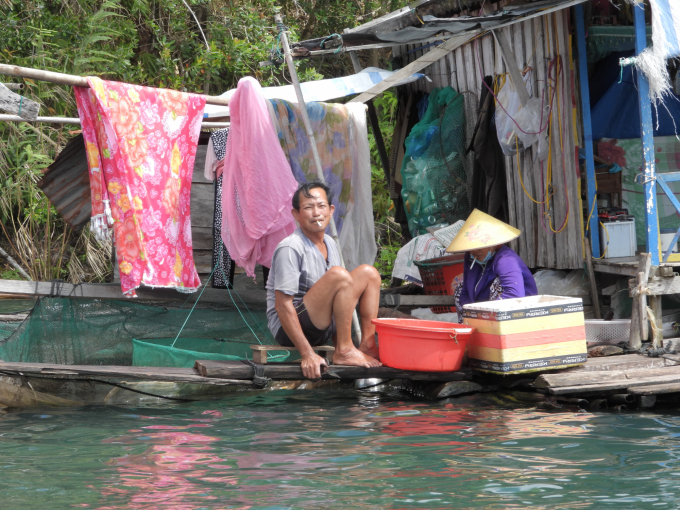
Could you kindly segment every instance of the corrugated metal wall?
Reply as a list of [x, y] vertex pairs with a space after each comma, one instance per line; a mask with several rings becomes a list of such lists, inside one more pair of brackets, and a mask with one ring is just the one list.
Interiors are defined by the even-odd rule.
[[[523, 235], [511, 245], [530, 267], [573, 269], [582, 267], [582, 216], [577, 174], [575, 119], [575, 79], [571, 56], [571, 44], [568, 9], [515, 24], [502, 30], [513, 48], [520, 65], [532, 68], [531, 77], [533, 94], [539, 97], [546, 92], [546, 86], [556, 90], [551, 121], [552, 172], [549, 216], [543, 212], [543, 203], [547, 178], [547, 161], [542, 168], [535, 159], [535, 149], [529, 149], [519, 154], [519, 164], [516, 156], [506, 158], [506, 172], [511, 224], [522, 230]], [[423, 71], [433, 81], [420, 80], [405, 87], [427, 92], [436, 87], [450, 86], [465, 95], [467, 125], [473, 127], [476, 120], [483, 76], [505, 74], [505, 65], [499, 48], [490, 34], [455, 50]], [[402, 57], [403, 66], [435, 48], [418, 49], [420, 45], [403, 45], [393, 47], [393, 55]], [[557, 55], [564, 65], [557, 84], [554, 71], [548, 80], [549, 64]], [[468, 176], [472, 167], [472, 153], [467, 160]], [[520, 180], [520, 169], [526, 193]], [[473, 130], [468, 128], [468, 139]]]

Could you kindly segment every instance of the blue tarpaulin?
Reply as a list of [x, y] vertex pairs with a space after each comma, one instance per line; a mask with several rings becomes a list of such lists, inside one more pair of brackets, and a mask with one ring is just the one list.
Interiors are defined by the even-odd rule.
[[[626, 67], [623, 71], [623, 77], [620, 84], [617, 79], [592, 109], [592, 119], [593, 139], [610, 138], [624, 139], [635, 138], [640, 138], [640, 119], [638, 97], [632, 67]], [[652, 109], [654, 132], [654, 136], [673, 136], [680, 132], [680, 97], [674, 96], [665, 101], [665, 105], [660, 104]], [[658, 114], [658, 127], [657, 124], [657, 112]]]

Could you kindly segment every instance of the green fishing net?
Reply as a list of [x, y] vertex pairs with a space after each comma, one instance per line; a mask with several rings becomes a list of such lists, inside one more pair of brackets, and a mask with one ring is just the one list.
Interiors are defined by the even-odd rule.
[[410, 232], [414, 236], [425, 233], [428, 226], [448, 224], [467, 217], [471, 211], [467, 193], [467, 175], [465, 169], [465, 108], [463, 95], [458, 93], [451, 87], [433, 89], [429, 96], [428, 107], [424, 116], [413, 128], [405, 142], [405, 155], [401, 170], [403, 182], [402, 195]]
[[[265, 304], [220, 308], [206, 306], [196, 307], [189, 317], [191, 305], [139, 302], [131, 300], [95, 300], [60, 298], [42, 298], [36, 305], [26, 320], [5, 338], [0, 330], [0, 358], [5, 361], [83, 365], [166, 366], [191, 367], [197, 359], [236, 360], [252, 358], [251, 344], [275, 344], [274, 340], [267, 328]], [[273, 361], [287, 361], [288, 353], [270, 355]], [[181, 337], [174, 341], [182, 328]]]

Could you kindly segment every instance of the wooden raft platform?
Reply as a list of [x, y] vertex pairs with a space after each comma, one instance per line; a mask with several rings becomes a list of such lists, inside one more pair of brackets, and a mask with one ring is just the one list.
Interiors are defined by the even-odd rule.
[[[33, 363], [0, 362], [0, 376], [23, 376], [50, 377], [62, 379], [89, 379], [94, 378], [160, 381], [214, 385], [227, 385], [231, 384], [250, 385], [254, 375], [254, 368], [239, 361], [207, 361], [196, 361], [195, 368], [143, 367], [87, 365], [68, 365]], [[470, 380], [472, 376], [471, 370], [463, 370], [456, 372], [414, 372], [385, 367], [366, 368], [336, 365], [331, 365], [322, 378], [351, 380], [370, 378], [393, 379], [406, 379], [426, 381], [457, 381]], [[265, 376], [275, 380], [305, 380], [299, 363], [269, 363], [264, 366]]]
[[[351, 380], [372, 378], [389, 379], [405, 379], [425, 381], [456, 381], [471, 380], [473, 374], [468, 368], [455, 372], [421, 372], [401, 370], [384, 366], [380, 367], [368, 368], [339, 365], [331, 365], [322, 375], [322, 379], [339, 379]], [[254, 377], [254, 368], [238, 361], [225, 361], [197, 360], [194, 369], [205, 378], [222, 378], [240, 380], [248, 380]], [[276, 380], [297, 380], [304, 379], [301, 368], [299, 363], [270, 363], [262, 365], [264, 372], [263, 376]]]
[[625, 355], [599, 358], [590, 358], [584, 366], [555, 373], [540, 375], [534, 383], [534, 387], [554, 395], [564, 395], [585, 396], [618, 394], [625, 393], [633, 395], [652, 395], [672, 393], [680, 393], [680, 355], [664, 354], [664, 357], [651, 357], [638, 354]]

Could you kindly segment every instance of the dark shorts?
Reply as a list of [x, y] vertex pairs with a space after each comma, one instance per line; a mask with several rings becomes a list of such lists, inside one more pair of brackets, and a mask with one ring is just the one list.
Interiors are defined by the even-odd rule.
[[[331, 339], [335, 330], [333, 322], [327, 329], [323, 330], [319, 329], [313, 324], [302, 299], [293, 301], [293, 303], [298, 314], [298, 318], [304, 334], [311, 346], [331, 345]], [[293, 343], [285, 332], [282, 326], [280, 327], [275, 337], [277, 344], [288, 347], [294, 347]]]

